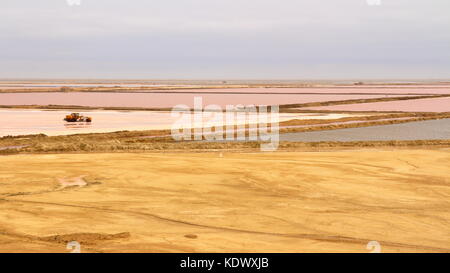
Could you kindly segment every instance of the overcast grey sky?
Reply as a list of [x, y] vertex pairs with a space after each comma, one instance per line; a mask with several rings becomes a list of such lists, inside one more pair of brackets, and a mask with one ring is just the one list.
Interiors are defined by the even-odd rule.
[[366, 0], [82, 0], [81, 6], [69, 6], [66, 0], [2, 0], [0, 10], [0, 78], [119, 78], [188, 79], [309, 79], [370, 78], [450, 78], [450, 0], [381, 0], [381, 6], [369, 6]]

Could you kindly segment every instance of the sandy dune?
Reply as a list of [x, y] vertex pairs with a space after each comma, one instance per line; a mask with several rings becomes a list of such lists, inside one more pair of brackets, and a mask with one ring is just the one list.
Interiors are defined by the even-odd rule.
[[[341, 152], [301, 152], [261, 154], [240, 153], [90, 154], [18, 155], [0, 157], [0, 252], [67, 252], [66, 243], [73, 241], [81, 242], [81, 252], [368, 252], [366, 246], [369, 241], [379, 241], [383, 252], [450, 252], [450, 154], [448, 150], [362, 150]], [[80, 180], [80, 176], [88, 185], [61, 188], [60, 179]]]

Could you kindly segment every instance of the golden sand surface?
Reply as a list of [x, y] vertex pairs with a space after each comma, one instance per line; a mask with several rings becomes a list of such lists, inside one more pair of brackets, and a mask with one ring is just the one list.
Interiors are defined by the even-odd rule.
[[366, 248], [368, 241], [379, 241], [383, 252], [450, 252], [450, 151], [446, 149], [386, 149], [318, 152], [230, 153], [223, 152], [195, 153], [125, 153], [12, 155], [0, 157], [0, 252], [70, 252], [66, 248], [67, 242], [76, 241], [80, 243], [82, 252], [370, 252]]

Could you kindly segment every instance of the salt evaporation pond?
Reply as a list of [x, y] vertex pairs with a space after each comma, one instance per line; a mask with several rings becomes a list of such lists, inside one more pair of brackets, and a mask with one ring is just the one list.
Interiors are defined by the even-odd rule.
[[296, 104], [316, 102], [361, 99], [381, 98], [390, 97], [398, 97], [401, 95], [360, 95], [338, 94], [253, 94], [209, 94], [187, 93], [152, 93], [148, 92], [138, 93], [88, 92], [71, 92], [67, 93], [55, 92], [37, 92], [33, 93], [0, 93], [0, 105], [55, 105], [78, 106], [101, 107], [129, 107], [152, 108], [170, 108], [181, 104], [193, 107], [195, 97], [202, 97], [204, 105], [214, 104], [224, 107], [227, 105], [273, 105]]
[[427, 95], [446, 94], [450, 94], [450, 86], [402, 86], [398, 87], [386, 86], [357, 87], [353, 86], [338, 86], [334, 87], [315, 87], [293, 88], [235, 88], [213, 89], [172, 90], [166, 90], [161, 92], [185, 92], [208, 93], [252, 93], [291, 94], [339, 94], [343, 95], [347, 94], [354, 95], [369, 95], [373, 94], [402, 95]]
[[338, 111], [381, 111], [392, 112], [396, 111], [405, 112], [450, 112], [450, 97], [445, 97], [443, 98], [438, 98], [422, 99], [412, 100], [396, 101], [382, 102], [368, 103], [352, 104], [340, 105], [328, 106], [316, 107], [298, 108], [304, 110], [315, 110]]
[[[78, 88], [82, 87], [91, 88], [113, 88], [117, 87], [126, 88], [134, 88], [138, 89], [142, 88], [159, 87], [180, 87], [180, 89], [164, 90], [159, 90], [163, 92], [186, 92], [209, 93], [220, 93], [224, 92], [231, 93], [270, 93], [279, 94], [284, 93], [307, 94], [319, 93], [324, 94], [412, 94], [428, 95], [435, 94], [450, 94], [450, 85], [392, 85], [348, 86], [310, 87], [293, 88], [289, 87], [282, 88], [278, 87], [256, 88], [198, 88], [202, 85], [193, 85], [185, 84], [181, 85], [161, 84], [131, 83], [124, 84], [120, 83], [115, 84], [111, 83], [98, 84], [90, 83], [60, 83], [56, 84], [50, 83], [36, 83], [30, 84], [8, 83], [0, 83], [0, 89], [4, 90], [15, 89], [23, 89], [31, 91], [48, 89], [54, 91], [62, 87], [69, 87]], [[139, 92], [153, 92], [157, 90], [136, 90]]]
[[407, 123], [387, 125], [366, 127], [319, 131], [280, 134], [280, 140], [283, 141], [316, 142], [327, 141], [337, 141], [341, 142], [352, 141], [367, 141], [410, 140], [445, 140], [450, 139], [450, 119], [443, 119], [437, 120], [420, 121]]
[[[0, 137], [11, 135], [21, 135], [38, 134], [42, 133], [48, 135], [64, 135], [84, 133], [90, 133], [113, 132], [127, 130], [131, 131], [136, 130], [148, 130], [171, 129], [178, 116], [172, 117], [171, 112], [165, 111], [85, 111], [81, 114], [92, 117], [94, 121], [90, 124], [82, 123], [68, 123], [63, 121], [64, 116], [71, 112], [69, 111], [34, 110], [0, 110]], [[279, 118], [280, 122], [295, 119], [337, 119], [352, 116], [344, 114], [318, 114], [284, 113], [280, 113]], [[237, 120], [236, 124], [241, 124], [245, 121]]]
[[30, 84], [10, 83], [0, 83], [0, 89], [31, 89], [29, 90], [38, 89], [50, 88], [52, 89], [64, 87], [71, 87], [76, 88], [80, 87], [97, 88], [101, 87], [110, 88], [118, 87], [127, 88], [156, 87], [163, 87], [174, 86], [172, 85], [146, 84], [137, 84], [139, 83], [131, 84], [91, 84], [65, 83], [67, 84], [62, 83], [58, 84], [48, 83], [34, 83]]

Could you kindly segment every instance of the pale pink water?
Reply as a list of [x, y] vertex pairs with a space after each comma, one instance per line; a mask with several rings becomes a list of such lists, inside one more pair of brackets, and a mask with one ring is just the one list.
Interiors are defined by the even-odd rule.
[[291, 88], [237, 88], [215, 89], [203, 89], [181, 90], [163, 90], [160, 92], [186, 92], [209, 93], [272, 93], [277, 94], [284, 93], [307, 94], [317, 93], [322, 94], [399, 94], [403, 95], [412, 94], [421, 94], [425, 95], [440, 94], [450, 94], [450, 86], [373, 86], [369, 87], [339, 86], [334, 87], [323, 87]]
[[314, 107], [300, 108], [307, 110], [317, 110], [340, 111], [386, 111], [390, 112], [394, 111], [411, 112], [450, 112], [450, 98], [444, 98], [422, 99], [415, 100], [395, 101], [386, 102], [366, 103], [358, 104], [338, 105], [332, 106]]
[[171, 93], [109, 93], [87, 92], [61, 93], [47, 92], [41, 93], [0, 93], [0, 105], [66, 105], [79, 106], [102, 107], [133, 107], [156, 108], [170, 108], [181, 104], [193, 107], [195, 97], [201, 97], [204, 105], [216, 104], [222, 107], [229, 105], [248, 105], [252, 104], [257, 105], [272, 105], [295, 104], [326, 101], [332, 101], [358, 99], [365, 98], [365, 99], [391, 97], [398, 97], [402, 95], [344, 95], [322, 94], [309, 94], [305, 95], [291, 94], [213, 94]]
[[[450, 94], [450, 85], [446, 84], [440, 85], [380, 85], [360, 86], [348, 85], [320, 87], [292, 88], [235, 88], [213, 89], [193, 89], [189, 90], [185, 89], [173, 90], [177, 92], [205, 92], [209, 93], [221, 92], [240, 93], [238, 92], [253, 93], [265, 92], [274, 93], [374, 93], [407, 94], [411, 93], [430, 94]], [[34, 89], [46, 89], [53, 90], [63, 86], [76, 87], [129, 87], [133, 88], [146, 87], [166, 87], [170, 86], [177, 87], [189, 87], [195, 88], [197, 87], [202, 87], [198, 85], [188, 85], [152, 84], [138, 83], [122, 84], [118, 83], [92, 84], [70, 83], [31, 83], [27, 84], [13, 83], [0, 83], [0, 89], [8, 90], [9, 89], [29, 89], [30, 91]], [[164, 92], [171, 92], [171, 90], [160, 90]]]
[[[179, 115], [173, 116], [169, 111], [85, 111], [80, 114], [93, 117], [93, 123], [68, 123], [63, 121], [64, 116], [71, 112], [70, 111], [26, 110], [12, 109], [14, 110], [4, 110], [0, 109], [0, 137], [11, 135], [19, 135], [38, 134], [43, 133], [49, 135], [61, 135], [85, 133], [90, 133], [111, 132], [127, 130], [131, 131], [136, 130], [148, 130], [171, 129], [173, 124], [180, 119]], [[330, 114], [298, 113], [279, 113], [279, 121], [285, 121], [293, 119], [338, 119], [344, 117], [348, 117], [353, 115]], [[243, 120], [236, 119], [235, 124], [240, 124], [245, 121], [245, 115]], [[205, 122], [209, 117], [205, 115]], [[201, 125], [197, 125], [193, 127], [201, 127]]]
[[131, 87], [135, 88], [144, 87], [152, 87], [173, 86], [171, 85], [147, 84], [113, 84], [109, 83], [101, 84], [74, 83], [60, 83], [58, 84], [52, 83], [0, 83], [0, 89], [29, 89], [31, 90], [36, 89], [49, 88], [72, 87]]

